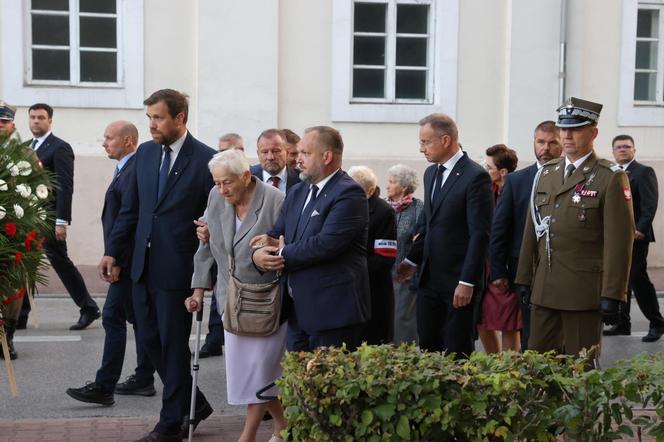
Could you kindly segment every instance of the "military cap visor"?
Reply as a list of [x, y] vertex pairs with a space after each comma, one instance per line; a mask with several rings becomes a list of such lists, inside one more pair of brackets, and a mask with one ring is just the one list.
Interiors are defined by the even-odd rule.
[[570, 128], [581, 127], [589, 125], [596, 125], [598, 122], [600, 113], [603, 105], [580, 99], [571, 96], [564, 105], [557, 109], [558, 115], [556, 126], [560, 128]]
[[11, 106], [3, 101], [0, 101], [0, 120], [4, 120], [13, 121], [15, 117], [16, 108], [12, 106]]

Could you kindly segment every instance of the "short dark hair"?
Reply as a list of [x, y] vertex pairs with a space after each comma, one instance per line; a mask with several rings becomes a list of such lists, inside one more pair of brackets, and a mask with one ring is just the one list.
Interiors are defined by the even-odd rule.
[[282, 143], [285, 139], [281, 130], [272, 128], [271, 129], [267, 129], [261, 132], [257, 139], [257, 144], [259, 143], [262, 138], [272, 138], [276, 136], [278, 136], [282, 139]]
[[316, 141], [317, 147], [332, 150], [335, 154], [342, 155], [344, 145], [342, 137], [338, 130], [328, 126], [313, 126], [305, 130], [305, 134], [312, 132], [316, 132], [318, 136]]
[[614, 137], [611, 144], [612, 146], [614, 145], [616, 141], [627, 140], [631, 141], [632, 145], [635, 146], [635, 144], [634, 140], [631, 135], [625, 134], [621, 134]]
[[518, 159], [516, 152], [512, 149], [503, 144], [497, 144], [486, 149], [486, 155], [493, 158], [494, 163], [497, 169], [507, 169], [508, 173], [512, 172], [517, 169]]
[[174, 118], [180, 113], [184, 113], [184, 119], [183, 121], [186, 125], [188, 118], [188, 95], [172, 89], [161, 89], [151, 94], [148, 98], [144, 100], [143, 105], [150, 106], [156, 104], [161, 101], [165, 103], [172, 118]]
[[456, 142], [458, 141], [458, 129], [453, 119], [447, 115], [442, 113], [434, 113], [422, 118], [419, 122], [419, 126], [424, 126], [428, 124], [438, 133], [442, 132], [450, 136], [453, 141]]
[[49, 105], [45, 103], [36, 103], [29, 107], [28, 113], [29, 112], [35, 110], [45, 110], [50, 118], [54, 117], [53, 116], [53, 108]]
[[541, 131], [541, 132], [552, 133], [557, 133], [559, 132], [559, 128], [557, 127], [555, 122], [551, 120], [546, 120], [541, 122], [536, 126], [536, 127], [534, 132]]
[[281, 130], [282, 134], [282, 139], [283, 137], [287, 144], [297, 144], [301, 139], [302, 138], [293, 131], [287, 128]]

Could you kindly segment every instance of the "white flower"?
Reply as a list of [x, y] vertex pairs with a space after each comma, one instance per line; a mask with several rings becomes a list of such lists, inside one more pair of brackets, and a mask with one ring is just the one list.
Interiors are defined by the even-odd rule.
[[24, 160], [20, 161], [15, 165], [18, 167], [20, 175], [23, 176], [28, 176], [31, 174], [32, 170], [30, 163]]
[[0, 220], [4, 218], [6, 214], [6, 211], [4, 207], [0, 206]]
[[15, 214], [18, 219], [20, 219], [22, 218], [24, 214], [24, 210], [20, 205], [16, 204], [13, 206]]
[[8, 186], [5, 180], [0, 179], [0, 191], [6, 191], [8, 190]]
[[27, 198], [31, 195], [32, 192], [30, 186], [26, 184], [18, 184], [15, 189], [17, 193], [19, 193], [22, 197]]
[[45, 221], [46, 219], [46, 212], [42, 209], [43, 210], [39, 210], [39, 216], [42, 221]]
[[19, 173], [20, 172], [18, 166], [12, 164], [10, 168], [8, 164], [8, 169], [12, 177], [13, 176], [17, 176]]
[[43, 185], [45, 184], [40, 184], [36, 187], [35, 192], [36, 196], [41, 199], [46, 199], [48, 196], [49, 192], [47, 186]]

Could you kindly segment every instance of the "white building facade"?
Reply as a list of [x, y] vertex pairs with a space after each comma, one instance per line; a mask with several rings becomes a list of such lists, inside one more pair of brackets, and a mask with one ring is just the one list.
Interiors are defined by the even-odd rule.
[[[142, 141], [150, 138], [142, 100], [155, 90], [168, 87], [190, 94], [189, 128], [194, 136], [214, 147], [220, 134], [237, 131], [244, 137], [249, 157], [254, 155], [255, 138], [264, 128], [289, 128], [300, 134], [306, 127], [324, 124], [339, 128], [345, 140], [345, 167], [363, 163], [375, 169], [384, 186], [388, 167], [401, 161], [423, 171], [427, 164], [418, 151], [417, 120], [432, 112], [447, 112], [458, 121], [461, 142], [473, 159], [482, 160], [485, 148], [502, 142], [518, 151], [521, 167], [532, 163], [532, 130], [541, 121], [554, 118], [562, 97], [575, 96], [604, 104], [595, 151], [611, 160], [611, 138], [624, 132], [635, 137], [638, 160], [652, 166], [664, 182], [664, 0], [357, 0], [0, 0], [0, 98], [19, 107], [16, 124], [24, 139], [28, 138], [27, 107], [36, 102], [47, 102], [55, 108], [53, 132], [73, 145], [76, 156], [74, 211], [68, 242], [72, 259], [79, 264], [96, 264], [103, 253], [99, 218], [105, 190], [115, 166], [101, 148], [103, 130], [110, 121], [126, 118], [137, 125]], [[650, 252], [650, 265], [664, 266], [664, 249], [655, 245]], [[655, 221], [656, 236], [664, 239], [664, 222]]]

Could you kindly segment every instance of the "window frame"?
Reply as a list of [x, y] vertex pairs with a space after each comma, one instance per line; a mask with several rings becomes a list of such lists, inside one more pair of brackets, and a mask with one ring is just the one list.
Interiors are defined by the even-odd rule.
[[[618, 109], [618, 126], [642, 126], [651, 127], [664, 126], [664, 0], [623, 0], [622, 31], [622, 37], [620, 61]], [[656, 91], [656, 101], [634, 100], [636, 65], [637, 19], [639, 9], [659, 9], [659, 41], [657, 67], [658, 73]]]
[[[70, 15], [70, 40], [69, 44], [70, 80], [32, 80], [31, 4], [29, 0], [15, 1], [0, 1], [0, 31], [2, 86], [4, 100], [18, 106], [29, 106], [37, 102], [47, 102], [54, 107], [143, 109], [144, 89], [144, 0], [117, 0], [116, 14], [117, 55], [116, 59], [117, 79], [116, 83], [80, 81], [80, 65], [77, 60], [73, 60], [72, 51], [80, 52], [78, 23], [75, 30], [71, 28], [72, 21], [78, 22], [81, 15], [78, 11], [79, 0], [70, 0], [70, 9], [72, 4], [76, 5], [75, 19]], [[100, 15], [96, 13], [83, 13], [84, 16]], [[76, 41], [71, 41], [74, 34]]]
[[[388, 102], [389, 94], [385, 99], [357, 98], [352, 97], [354, 16], [353, 0], [334, 0], [333, 11], [331, 114], [333, 121], [364, 122], [386, 122], [409, 123], [416, 122], [424, 115], [434, 112], [444, 112], [455, 118], [456, 110], [459, 13], [459, 0], [427, 0], [430, 9], [429, 13], [428, 46], [427, 100], [415, 99], [397, 99]], [[392, 34], [389, 28], [390, 3], [393, 4], [392, 9], [394, 24], [396, 20], [396, 5], [401, 3], [422, 4], [420, 0], [357, 0], [366, 3], [388, 3], [388, 21], [386, 49], [386, 88], [391, 84], [391, 94], [395, 94], [396, 56], [396, 25]], [[388, 65], [391, 53], [393, 65]]]

